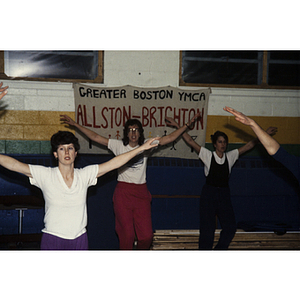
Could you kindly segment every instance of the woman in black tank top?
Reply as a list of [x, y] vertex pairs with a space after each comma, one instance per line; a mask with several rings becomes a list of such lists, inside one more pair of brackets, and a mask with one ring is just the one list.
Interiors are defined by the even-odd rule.
[[[216, 224], [216, 216], [218, 219], [222, 229], [219, 240], [214, 249], [228, 249], [229, 245], [235, 234], [236, 230], [236, 224], [235, 217], [230, 197], [230, 191], [228, 182], [231, 168], [240, 155], [251, 149], [257, 144], [258, 140], [254, 139], [237, 149], [227, 152], [228, 138], [224, 132], [217, 131], [211, 137], [212, 143], [216, 151], [212, 152], [207, 149], [200, 146], [185, 132], [182, 136], [189, 146], [193, 148], [199, 155], [205, 166], [206, 182], [202, 189], [200, 200], [200, 226], [199, 249], [207, 250], [213, 248], [214, 239]], [[179, 124], [176, 123], [174, 119], [167, 117], [169, 125], [179, 128]], [[270, 134], [274, 134], [270, 126], [267, 131]]]
[[[225, 152], [228, 144], [228, 138], [225, 133], [218, 131], [211, 137], [215, 150], [212, 154], [208, 174], [206, 177], [206, 183], [203, 188], [200, 199], [200, 226], [199, 249], [207, 250], [213, 247], [216, 222], [216, 217], [218, 217], [222, 229], [219, 240], [214, 249], [227, 249], [236, 232], [236, 224], [235, 217], [230, 197], [229, 182], [230, 169], [228, 159]], [[222, 159], [222, 164], [218, 163], [216, 159]]]

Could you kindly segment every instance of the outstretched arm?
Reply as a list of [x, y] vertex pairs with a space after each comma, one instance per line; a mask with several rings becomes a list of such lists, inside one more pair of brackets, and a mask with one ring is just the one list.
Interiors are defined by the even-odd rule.
[[174, 125], [177, 129], [170, 134], [162, 137], [160, 138], [159, 143], [161, 145], [165, 145], [172, 142], [177, 139], [180, 135], [184, 133], [189, 126], [191, 126], [200, 115], [200, 112], [196, 114], [191, 120], [181, 127], [179, 127], [179, 126], [172, 118], [166, 117], [167, 125], [170, 125], [170, 121], [172, 120], [175, 122], [176, 126]]
[[[239, 153], [239, 155], [241, 155], [246, 152], [250, 150], [256, 145], [259, 143], [259, 139], [257, 138], [255, 138], [247, 143], [243, 146], [238, 149]], [[277, 132], [277, 128], [275, 127], [269, 127], [266, 131], [268, 135], [273, 135]]]
[[[192, 138], [188, 133], [184, 132], [182, 135], [182, 136], [188, 145], [189, 145], [198, 153], [200, 152], [201, 146], [195, 142]], [[178, 123], [172, 118], [168, 117], [166, 117], [166, 119], [168, 122], [167, 124], [170, 126], [177, 127], [175, 128], [180, 128]], [[195, 119], [199, 117], [199, 114], [197, 114]]]
[[0, 154], [0, 165], [9, 170], [23, 174], [29, 177], [32, 177], [30, 170], [29, 165], [21, 162], [11, 157], [4, 155]]
[[2, 89], [3, 82], [1, 82], [0, 85], [0, 94], [1, 92], [0, 96], [0, 100], [6, 95], [8, 91], [7, 92], [8, 87], [9, 86], [7, 86], [3, 88]]
[[147, 141], [147, 142], [131, 151], [122, 154], [117, 156], [106, 162], [99, 165], [98, 173], [97, 177], [99, 177], [109, 172], [122, 166], [138, 154], [144, 151], [158, 146], [158, 144], [157, 143], [153, 143], [154, 141], [160, 139], [158, 138], [154, 138]]
[[[270, 155], [274, 155], [278, 150], [280, 146], [278, 142], [274, 139], [265, 131], [252, 119], [248, 117], [242, 113], [237, 111], [232, 108], [228, 107], [225, 107], [224, 110], [234, 115], [236, 120], [240, 122], [245, 125], [250, 126], [256, 135], [267, 151]], [[276, 132], [276, 128], [275, 127], [271, 127], [274, 132], [275, 133]]]
[[102, 136], [85, 127], [82, 126], [77, 123], [71, 118], [67, 115], [60, 115], [61, 119], [60, 120], [67, 124], [68, 124], [75, 127], [88, 137], [89, 139], [105, 146], [108, 146], [108, 141], [109, 139]]

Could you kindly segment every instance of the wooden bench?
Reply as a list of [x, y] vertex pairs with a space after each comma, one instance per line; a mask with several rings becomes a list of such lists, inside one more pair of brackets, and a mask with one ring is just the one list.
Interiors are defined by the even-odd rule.
[[[246, 232], [242, 230], [238, 230], [229, 247], [229, 250], [300, 250], [300, 231], [291, 231], [281, 235], [276, 234], [272, 232]], [[153, 239], [152, 250], [197, 250], [198, 248], [199, 230], [155, 230]], [[216, 230], [215, 234], [214, 245], [215, 246], [219, 238], [220, 230]]]

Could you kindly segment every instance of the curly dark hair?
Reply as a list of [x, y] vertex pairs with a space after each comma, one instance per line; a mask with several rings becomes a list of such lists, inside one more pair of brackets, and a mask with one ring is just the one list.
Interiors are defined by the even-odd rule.
[[78, 152], [80, 148], [80, 146], [78, 140], [72, 132], [66, 131], [58, 131], [57, 133], [53, 134], [51, 138], [51, 142], [52, 152], [57, 152], [57, 150], [60, 145], [73, 144], [75, 148], [75, 151]]
[[216, 143], [218, 138], [221, 136], [226, 140], [227, 146], [228, 144], [228, 137], [225, 133], [220, 131], [216, 131], [212, 136], [211, 134], [211, 140], [214, 146]]
[[130, 119], [126, 121], [123, 131], [123, 137], [122, 142], [123, 140], [123, 145], [126, 146], [129, 144], [128, 131], [129, 133], [129, 126], [137, 125], [138, 126], [138, 130], [140, 135], [138, 142], [139, 146], [140, 145], [144, 144], [145, 139], [144, 134], [144, 130], [140, 121], [136, 119]]

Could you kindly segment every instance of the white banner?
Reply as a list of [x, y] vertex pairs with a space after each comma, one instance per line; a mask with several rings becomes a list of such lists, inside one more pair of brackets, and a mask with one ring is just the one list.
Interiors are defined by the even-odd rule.
[[[76, 118], [76, 122], [105, 137], [122, 140], [123, 136], [123, 128], [127, 119], [138, 119], [143, 125], [145, 138], [163, 136], [171, 133], [176, 129], [166, 125], [165, 116], [172, 117], [181, 126], [190, 120], [197, 112], [201, 112], [201, 116], [188, 132], [197, 143], [202, 146], [205, 146], [207, 114], [208, 104], [210, 89], [181, 89], [168, 86], [157, 88], [140, 88], [131, 86], [113, 87], [98, 87], [79, 84], [74, 84]], [[154, 151], [153, 156], [187, 158], [198, 158], [180, 136], [176, 141], [168, 145], [160, 146]], [[105, 147], [90, 141], [84, 136], [77, 131], [75, 131], [81, 146], [80, 153], [86, 153], [109, 154], [109, 150]]]

